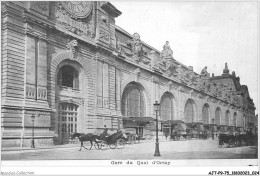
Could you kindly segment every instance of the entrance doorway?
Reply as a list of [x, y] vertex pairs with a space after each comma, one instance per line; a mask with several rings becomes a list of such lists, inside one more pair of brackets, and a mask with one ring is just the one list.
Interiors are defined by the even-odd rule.
[[73, 133], [77, 132], [78, 110], [78, 106], [74, 104], [70, 103], [60, 103], [59, 106], [58, 126], [58, 133], [61, 145], [62, 144], [66, 144], [72, 142], [71, 137]]

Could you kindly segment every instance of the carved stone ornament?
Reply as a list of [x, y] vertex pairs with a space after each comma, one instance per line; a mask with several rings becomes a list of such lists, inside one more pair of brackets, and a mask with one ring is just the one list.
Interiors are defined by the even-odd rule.
[[178, 65], [176, 69], [177, 73], [177, 75], [176, 75], [178, 80], [182, 83], [185, 84], [187, 84], [188, 80], [188, 78], [186, 74], [185, 75], [185, 70], [184, 72], [181, 65]]
[[78, 44], [77, 40], [73, 39], [75, 40], [73, 40], [67, 44], [67, 47], [70, 52], [71, 52], [72, 56], [72, 57], [74, 60], [77, 55], [78, 49]]
[[33, 1], [35, 2], [30, 2], [32, 3], [32, 7], [37, 11], [42, 13], [46, 15], [48, 15], [49, 11], [49, 2], [47, 1]]
[[79, 18], [84, 18], [88, 17], [92, 10], [93, 4], [93, 2], [91, 1], [62, 1], [62, 5], [71, 16], [72, 17], [76, 19]]
[[[95, 2], [85, 1], [65, 1], [61, 2], [57, 2], [56, 6], [55, 7], [56, 27], [60, 28], [73, 33], [77, 35], [83, 39], [90, 37], [94, 38], [95, 37], [96, 29], [96, 17]], [[91, 18], [86, 18], [91, 14], [92, 14]]]
[[160, 70], [164, 72], [169, 76], [174, 75], [176, 75], [177, 68], [177, 64], [175, 63], [173, 58], [171, 57], [165, 57], [165, 59], [164, 57], [162, 61], [161, 59], [160, 66]]
[[35, 85], [26, 84], [26, 98], [31, 99], [35, 99], [36, 97], [36, 89]]

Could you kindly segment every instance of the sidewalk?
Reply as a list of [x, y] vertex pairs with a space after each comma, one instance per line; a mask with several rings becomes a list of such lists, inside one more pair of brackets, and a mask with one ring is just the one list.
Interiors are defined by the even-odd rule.
[[60, 145], [46, 146], [41, 146], [37, 147], [37, 145], [35, 148], [27, 147], [10, 147], [6, 148], [8, 147], [1, 148], [2, 153], [4, 151], [16, 151], [31, 150], [37, 150], [48, 149], [63, 148], [71, 148], [78, 147], [81, 145], [79, 144], [62, 144], [64, 145]]

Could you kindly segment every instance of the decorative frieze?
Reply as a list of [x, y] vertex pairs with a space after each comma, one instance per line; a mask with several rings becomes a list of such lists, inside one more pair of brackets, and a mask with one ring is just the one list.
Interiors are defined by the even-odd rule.
[[14, 109], [6, 109], [5, 108], [1, 109], [2, 114], [3, 113], [7, 113], [18, 114], [22, 114], [22, 110]]
[[41, 111], [35, 111], [25, 110], [25, 114], [33, 114], [38, 116], [43, 115], [50, 116], [51, 112]]
[[31, 99], [36, 99], [36, 89], [35, 85], [26, 84], [26, 98]]
[[49, 15], [49, 2], [47, 1], [33, 1], [29, 2], [31, 3], [31, 9], [32, 9], [45, 15]]
[[37, 99], [43, 100], [47, 100], [47, 88], [45, 87], [37, 87]]
[[110, 41], [110, 37], [109, 33], [105, 32], [105, 31], [100, 29], [99, 36], [100, 39], [105, 42], [109, 43]]

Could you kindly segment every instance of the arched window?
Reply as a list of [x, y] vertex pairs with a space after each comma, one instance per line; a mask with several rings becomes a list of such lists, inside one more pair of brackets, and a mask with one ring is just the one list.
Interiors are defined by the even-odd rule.
[[122, 114], [125, 116], [131, 117], [129, 116], [140, 117], [145, 116], [145, 106], [143, 94], [139, 87], [136, 84], [130, 83], [124, 91], [122, 101]]
[[219, 107], [218, 107], [215, 112], [215, 123], [218, 125], [220, 125], [221, 111]]
[[225, 114], [225, 125], [226, 125], [230, 126], [229, 125], [230, 111], [229, 113], [228, 109]]
[[70, 87], [75, 89], [79, 89], [79, 77], [78, 73], [76, 69], [69, 65], [65, 65], [61, 67], [58, 74], [58, 84], [59, 86]]
[[160, 107], [160, 113], [162, 120], [169, 120], [173, 119], [173, 113], [174, 115], [173, 108], [173, 102], [170, 95], [167, 93], [165, 93], [162, 98], [161, 100]]
[[237, 113], [234, 113], [233, 120], [233, 125], [236, 126], [237, 126], [237, 122], [236, 124], [237, 120]]
[[202, 119], [204, 124], [208, 124], [209, 122], [209, 105], [207, 104], [205, 104], [202, 109]]
[[186, 123], [192, 122], [194, 121], [195, 113], [193, 105], [193, 102], [190, 100], [188, 100], [185, 106], [184, 115], [184, 116]]

